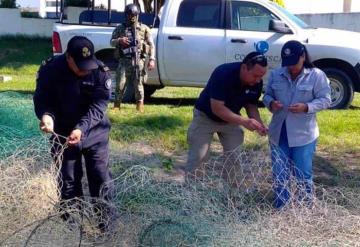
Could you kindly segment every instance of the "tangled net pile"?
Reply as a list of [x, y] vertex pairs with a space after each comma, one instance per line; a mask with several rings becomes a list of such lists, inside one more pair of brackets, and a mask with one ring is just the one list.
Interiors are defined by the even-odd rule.
[[[124, 166], [113, 182], [116, 188], [114, 200], [110, 202], [88, 198], [72, 201], [71, 206], [63, 209], [75, 220], [70, 224], [62, 220], [56, 185], [57, 167], [50, 156], [47, 138], [39, 133], [37, 121], [33, 115], [31, 97], [13, 93], [0, 93], [0, 245], [7, 246], [207, 246], [357, 246], [360, 236], [360, 193], [342, 188], [332, 189], [316, 186], [316, 196], [311, 207], [295, 200], [291, 201], [287, 207], [279, 211], [272, 208], [272, 188], [271, 165], [268, 152], [262, 150], [245, 150], [239, 149], [211, 160], [192, 175], [187, 176], [185, 184], [177, 181], [159, 179], [147, 165], [146, 160], [139, 155], [129, 156], [129, 150], [112, 150], [111, 163], [113, 167], [120, 164]], [[106, 234], [98, 230], [98, 223], [109, 219], [104, 210], [98, 209], [99, 204], [104, 208], [116, 209], [117, 213], [114, 228]], [[293, 180], [290, 190], [293, 199], [298, 189]]]

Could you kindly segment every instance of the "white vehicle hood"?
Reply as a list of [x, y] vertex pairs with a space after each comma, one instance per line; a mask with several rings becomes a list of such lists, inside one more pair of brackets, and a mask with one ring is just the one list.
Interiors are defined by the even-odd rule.
[[328, 58], [337, 58], [348, 62], [354, 66], [360, 61], [360, 33], [356, 32], [347, 31], [334, 29], [316, 28], [317, 29], [311, 29], [306, 31], [308, 32], [304, 41], [306, 45], [313, 60], [325, 58], [323, 54], [328, 54]]
[[326, 44], [335, 46], [359, 49], [360, 51], [360, 33], [335, 29], [317, 28], [318, 29], [313, 29], [309, 30], [308, 37], [309, 41], [308, 39], [309, 44], [319, 44], [323, 45]]

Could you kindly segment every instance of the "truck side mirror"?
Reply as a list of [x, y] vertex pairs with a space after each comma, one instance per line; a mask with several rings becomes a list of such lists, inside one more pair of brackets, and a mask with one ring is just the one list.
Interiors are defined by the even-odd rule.
[[269, 29], [270, 31], [274, 31], [280, 33], [289, 34], [293, 34], [292, 30], [286, 26], [286, 25], [283, 21], [279, 20], [275, 20], [271, 19], [269, 23]]

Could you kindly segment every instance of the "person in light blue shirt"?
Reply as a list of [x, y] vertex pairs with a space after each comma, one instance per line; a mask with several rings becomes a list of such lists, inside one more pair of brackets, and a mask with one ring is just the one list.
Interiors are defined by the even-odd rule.
[[285, 43], [281, 50], [282, 63], [282, 67], [272, 71], [270, 75], [263, 101], [266, 106], [273, 114], [271, 122], [269, 126], [269, 136], [272, 160], [272, 166], [274, 182], [274, 207], [281, 208], [287, 204], [290, 200], [290, 195], [289, 190], [291, 173], [295, 176], [297, 181], [297, 200], [300, 202], [305, 202], [311, 205], [313, 181], [312, 162], [319, 134], [319, 130], [316, 119], [316, 113], [329, 107], [331, 102], [329, 81], [324, 72], [317, 68], [310, 62], [309, 55], [305, 46], [301, 43], [297, 41], [292, 40]]

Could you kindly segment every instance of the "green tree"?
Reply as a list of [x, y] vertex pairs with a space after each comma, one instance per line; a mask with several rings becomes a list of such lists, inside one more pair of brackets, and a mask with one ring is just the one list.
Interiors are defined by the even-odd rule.
[[69, 6], [82, 7], [88, 7], [88, 0], [65, 0], [65, 6]]
[[285, 7], [284, 1], [282, 0], [270, 0], [273, 2], [277, 3], [279, 6], [284, 7]]
[[[153, 10], [151, 6], [154, 0], [143, 0], [144, 5], [145, 9], [146, 14], [147, 13], [151, 13]], [[158, 6], [158, 12], [160, 8], [163, 4], [164, 4], [165, 0], [157, 0]]]
[[0, 0], [0, 8], [16, 8], [16, 0]]

